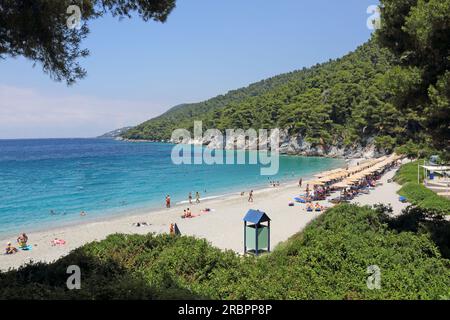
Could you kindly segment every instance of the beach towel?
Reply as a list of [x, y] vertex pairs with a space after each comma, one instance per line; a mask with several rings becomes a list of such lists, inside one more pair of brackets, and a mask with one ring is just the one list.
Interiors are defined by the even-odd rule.
[[17, 248], [23, 251], [28, 251], [32, 249], [32, 245], [28, 245], [21, 247], [20, 246]]
[[297, 198], [294, 198], [295, 201], [301, 203], [306, 203], [306, 200], [301, 198], [295, 197]]
[[58, 245], [65, 245], [66, 243], [66, 241], [62, 239], [55, 239], [51, 241], [51, 242], [53, 246]]

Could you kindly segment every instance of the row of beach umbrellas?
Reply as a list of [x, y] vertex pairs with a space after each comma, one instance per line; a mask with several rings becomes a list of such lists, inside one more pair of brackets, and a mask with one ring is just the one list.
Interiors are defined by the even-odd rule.
[[390, 157], [385, 156], [367, 161], [356, 166], [350, 167], [346, 169], [336, 169], [320, 173], [315, 175], [316, 179], [308, 182], [311, 185], [318, 185], [320, 186], [333, 181], [340, 181], [332, 185], [333, 187], [340, 188], [345, 188], [356, 183], [367, 176], [379, 171], [385, 167], [398, 160], [403, 157], [392, 153]]

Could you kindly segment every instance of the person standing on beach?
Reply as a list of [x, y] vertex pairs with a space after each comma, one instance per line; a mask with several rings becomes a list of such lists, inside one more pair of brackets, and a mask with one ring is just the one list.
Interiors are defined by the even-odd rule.
[[248, 202], [253, 202], [253, 190], [251, 190], [249, 194]]
[[192, 194], [190, 191], [188, 196], [189, 204], [192, 204]]
[[196, 192], [196, 203], [199, 204], [200, 202], [200, 196], [199, 192]]
[[299, 187], [302, 187], [302, 178], [300, 178], [299, 183]]
[[170, 208], [171, 206], [171, 202], [170, 195], [167, 195], [166, 198], [166, 208]]

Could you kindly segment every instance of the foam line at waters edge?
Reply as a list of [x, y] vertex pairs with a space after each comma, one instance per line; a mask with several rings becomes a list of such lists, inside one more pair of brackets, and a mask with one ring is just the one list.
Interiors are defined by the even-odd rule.
[[[60, 230], [62, 228], [86, 224], [96, 223], [111, 219], [118, 219], [127, 216], [131, 217], [136, 216], [140, 216], [144, 214], [151, 214], [164, 209], [164, 206], [142, 205], [142, 206], [118, 209], [100, 210], [94, 214], [79, 219], [75, 216], [69, 220], [59, 221], [53, 224], [41, 225], [30, 227], [26, 230], [27, 233], [42, 232], [51, 232]], [[201, 202], [209, 202], [207, 201], [231, 198], [240, 196], [240, 192], [244, 189], [247, 196], [250, 190], [257, 192], [262, 192], [274, 189], [266, 184], [259, 184], [261, 185], [246, 186], [245, 188], [235, 188], [237, 189], [228, 193], [199, 198]], [[0, 238], [4, 239], [17, 236], [17, 232], [23, 232], [22, 229], [0, 232]], [[297, 185], [298, 181], [293, 179], [289, 179], [285, 180], [280, 180], [281, 184], [281, 188], [283, 188]], [[175, 203], [175, 206], [180, 206], [188, 204], [189, 200], [184, 200]], [[304, 182], [310, 179], [318, 172], [303, 177]], [[195, 202], [195, 198], [193, 198], [193, 205]]]
[[[183, 206], [189, 203], [187, 199], [188, 192], [200, 191], [202, 202], [210, 200], [239, 196], [243, 190], [247, 196], [250, 190], [273, 189], [268, 182], [272, 180], [279, 180], [282, 186], [296, 185], [301, 175], [305, 181], [318, 172], [344, 166], [344, 160], [336, 162], [326, 161], [316, 167], [315, 157], [299, 157], [298, 162], [295, 156], [282, 156], [287, 161], [285, 169], [279, 176], [255, 179], [255, 173], [242, 176], [243, 170], [236, 170], [237, 177], [224, 174], [224, 170], [219, 170], [217, 176], [212, 177], [207, 175], [217, 173], [200, 167], [191, 167], [188, 175], [175, 167], [166, 165], [170, 159], [162, 155], [168, 154], [169, 149], [164, 145], [135, 146], [131, 144], [118, 144], [101, 140], [87, 140], [74, 145], [63, 140], [50, 146], [45, 140], [44, 149], [28, 148], [29, 140], [18, 144], [13, 151], [18, 159], [25, 153], [27, 160], [19, 165], [15, 162], [0, 161], [0, 174], [21, 176], [28, 172], [27, 177], [33, 176], [32, 181], [15, 189], [7, 188], [16, 186], [10, 181], [4, 181], [3, 200], [0, 211], [6, 223], [0, 226], [0, 236], [13, 235], [19, 232], [29, 232], [53, 230], [62, 227], [108, 220], [118, 217], [147, 214], [164, 209], [164, 198], [167, 193], [171, 195], [174, 206]], [[166, 184], [162, 183], [153, 186], [151, 181], [143, 177], [152, 177], [156, 181], [166, 181], [162, 170], [148, 169], [148, 159], [153, 160], [172, 177]], [[25, 186], [31, 186], [35, 200], [25, 196], [17, 197]], [[35, 161], [36, 153], [40, 154], [43, 152], [53, 155], [51, 161]], [[85, 163], [87, 158], [96, 163], [94, 170], [79, 165], [79, 161]], [[15, 190], [13, 201], [6, 197], [8, 190]], [[58, 214], [49, 218], [49, 212], [55, 208]], [[14, 218], [16, 213], [28, 218], [19, 220]], [[85, 211], [87, 216], [80, 218], [79, 211]], [[96, 181], [95, 188], [89, 182], [92, 177]], [[81, 190], [79, 194], [72, 194], [74, 189]], [[113, 170], [104, 163], [114, 164]], [[51, 199], [42, 205], [42, 199]], [[99, 197], [90, 196], [98, 191]], [[131, 190], [126, 192], [114, 192], [118, 190]], [[248, 172], [252, 172], [252, 167], [248, 165]], [[24, 210], [12, 210], [23, 206]], [[68, 174], [72, 179], [63, 179]], [[50, 183], [48, 192], [46, 183]], [[32, 143], [39, 145], [39, 140]], [[65, 196], [69, 202], [64, 203]], [[84, 186], [80, 182], [87, 181]], [[60, 212], [68, 212], [61, 216]]]

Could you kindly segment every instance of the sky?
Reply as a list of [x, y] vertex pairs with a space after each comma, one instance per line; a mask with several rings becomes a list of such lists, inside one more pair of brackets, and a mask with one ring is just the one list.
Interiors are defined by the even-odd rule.
[[152, 21], [144, 22], [137, 18], [120, 20], [108, 16], [89, 22], [90, 34], [82, 46], [90, 50], [90, 56], [80, 61], [88, 73], [86, 78], [69, 87], [64, 83], [55, 82], [42, 72], [41, 66], [23, 58], [9, 58], [0, 61], [0, 139], [38, 138], [94, 137], [111, 130], [126, 126], [133, 126], [158, 115], [178, 104], [202, 101], [275, 75], [303, 68], [343, 56], [368, 40], [373, 32], [367, 26], [367, 21], [371, 15], [366, 11], [369, 6], [378, 4], [377, 0], [283, 0], [277, 1], [255, 0], [177, 0], [177, 6], [164, 24]]

